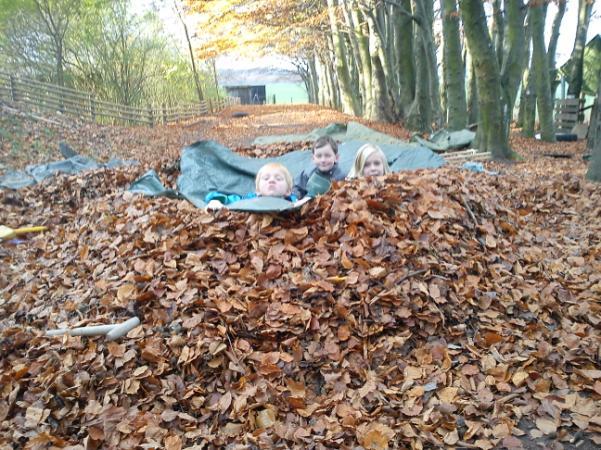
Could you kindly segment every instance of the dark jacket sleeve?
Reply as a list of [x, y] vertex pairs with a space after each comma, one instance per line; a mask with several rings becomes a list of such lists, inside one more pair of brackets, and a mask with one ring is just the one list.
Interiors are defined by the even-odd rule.
[[340, 180], [344, 180], [346, 178], [346, 174], [341, 170], [338, 164], [336, 164], [332, 172], [331, 178], [329, 179], [338, 181]]
[[296, 178], [292, 193], [299, 199], [303, 198], [307, 193], [307, 188], [306, 190], [308, 180], [312, 172], [312, 171], [308, 173], [303, 170]]

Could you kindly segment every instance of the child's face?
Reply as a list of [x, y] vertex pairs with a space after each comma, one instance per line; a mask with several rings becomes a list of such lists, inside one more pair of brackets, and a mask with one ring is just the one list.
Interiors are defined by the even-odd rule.
[[366, 159], [363, 170], [363, 176], [367, 177], [384, 175], [384, 167], [381, 155], [377, 153], [374, 153]]
[[266, 168], [261, 174], [258, 185], [257, 194], [262, 196], [285, 197], [291, 193], [291, 188], [289, 187], [283, 172], [278, 169]]
[[320, 172], [325, 172], [331, 170], [338, 160], [338, 156], [333, 150], [329, 144], [325, 145], [325, 146], [314, 149], [312, 157], [313, 162]]

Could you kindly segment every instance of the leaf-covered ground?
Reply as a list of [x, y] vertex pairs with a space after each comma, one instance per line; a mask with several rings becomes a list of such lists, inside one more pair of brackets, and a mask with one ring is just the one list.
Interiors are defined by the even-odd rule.
[[[58, 149], [59, 142], [66, 142], [78, 153], [104, 161], [113, 157], [130, 158], [134, 157], [146, 164], [154, 164], [159, 160], [173, 160], [178, 158], [181, 148], [197, 141], [210, 139], [215, 140], [230, 148], [243, 147], [252, 155], [254, 149], [249, 146], [257, 136], [302, 133], [336, 122], [358, 121], [366, 125], [403, 139], [409, 139], [409, 133], [401, 127], [361, 120], [329, 109], [322, 109], [314, 105], [292, 105], [238, 106], [234, 109], [227, 109], [214, 116], [207, 116], [181, 124], [158, 125], [153, 128], [142, 127], [104, 126], [76, 120], [71, 117], [55, 115], [51, 117], [27, 114], [0, 103], [0, 174], [11, 168], [21, 168], [28, 164], [62, 159]], [[247, 117], [233, 117], [234, 113], [248, 113]]]
[[[102, 170], [79, 177], [63, 177], [17, 192], [0, 191], [0, 223], [12, 226], [47, 225], [51, 231], [0, 248], [0, 444], [7, 448], [327, 448], [597, 448], [601, 443], [601, 338], [601, 186], [584, 181], [583, 143], [544, 144], [515, 136], [511, 142], [525, 161], [511, 165], [487, 164], [498, 176], [466, 172], [454, 167], [389, 175], [381, 180], [339, 182], [332, 191], [289, 215], [275, 216], [229, 212], [205, 213], [182, 201], [145, 198], [125, 192], [129, 183], [151, 166], [170, 184], [179, 172], [175, 160], [181, 145], [211, 136], [250, 155], [257, 151], [247, 146], [257, 135], [306, 131], [346, 117], [326, 109], [255, 107], [248, 118], [232, 119], [229, 111], [197, 123], [153, 129], [100, 127], [63, 121], [70, 134], [54, 138], [66, 140], [82, 153], [93, 147], [96, 157], [121, 156], [140, 159], [143, 165], [132, 170]], [[44, 337], [45, 329], [118, 322], [136, 314], [143, 324], [115, 343], [96, 337]], [[40, 121], [14, 121], [16, 127], [40, 137]], [[375, 125], [378, 129], [404, 137], [408, 134], [399, 127]], [[290, 149], [272, 145], [259, 152], [276, 154]], [[561, 153], [572, 158], [542, 156]]]

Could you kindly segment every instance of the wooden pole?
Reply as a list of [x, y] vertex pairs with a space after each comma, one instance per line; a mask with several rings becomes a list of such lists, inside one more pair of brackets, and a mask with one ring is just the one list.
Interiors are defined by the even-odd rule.
[[89, 108], [90, 116], [92, 121], [96, 121], [96, 109], [94, 99], [92, 95], [90, 94], [88, 97]]
[[154, 124], [153, 110], [152, 109], [151, 105], [148, 105], [147, 110], [148, 110], [148, 114], [149, 126], [152, 128]]
[[15, 80], [13, 75], [10, 75], [9, 80], [10, 78], [10, 84], [11, 98], [12, 102], [17, 102], [17, 92], [16, 87]]

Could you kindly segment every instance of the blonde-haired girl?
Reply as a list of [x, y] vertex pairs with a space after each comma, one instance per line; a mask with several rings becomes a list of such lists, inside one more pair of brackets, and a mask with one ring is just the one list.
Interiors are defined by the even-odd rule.
[[360, 177], [380, 176], [391, 172], [384, 152], [376, 145], [367, 143], [358, 149], [353, 166], [347, 177], [349, 179]]
[[287, 168], [283, 165], [278, 163], [268, 163], [261, 167], [256, 176], [255, 181], [256, 192], [257, 196], [264, 196], [287, 197], [292, 193], [293, 184], [293, 180], [291, 175]]

